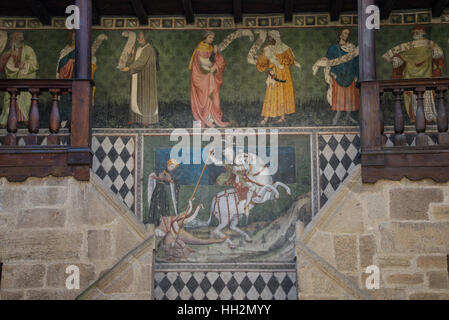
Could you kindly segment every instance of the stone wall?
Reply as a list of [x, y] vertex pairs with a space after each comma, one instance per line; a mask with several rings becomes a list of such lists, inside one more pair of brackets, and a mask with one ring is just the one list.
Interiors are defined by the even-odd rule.
[[[105, 274], [126, 255], [144, 241], [152, 236], [152, 231], [145, 228], [121, 201], [105, 187], [98, 177], [91, 175], [91, 181], [87, 183], [79, 182], [72, 178], [30, 178], [24, 183], [10, 183], [4, 179], [0, 179], [0, 261], [3, 265], [0, 293], [0, 299], [74, 299], [99, 278]], [[68, 276], [65, 272], [68, 265], [77, 265], [80, 270], [80, 290], [68, 290], [65, 283]], [[143, 274], [149, 278], [147, 282], [151, 282], [151, 270]], [[151, 284], [147, 291], [151, 291]]]
[[[297, 226], [297, 247], [298, 295], [300, 299], [449, 299], [449, 287], [447, 258], [449, 250], [449, 183], [439, 184], [432, 181], [415, 182], [404, 179], [399, 182], [381, 181], [373, 185], [361, 183], [361, 168], [357, 167], [326, 205], [306, 228], [299, 222]], [[366, 285], [366, 266], [375, 265], [380, 268], [380, 288], [376, 290], [367, 290]]]
[[153, 236], [146, 240], [128, 254], [112, 268], [78, 297], [79, 300], [123, 300], [127, 299], [138, 300], [153, 300], [154, 276], [153, 277], [154, 258], [153, 253], [155, 246], [155, 237]]

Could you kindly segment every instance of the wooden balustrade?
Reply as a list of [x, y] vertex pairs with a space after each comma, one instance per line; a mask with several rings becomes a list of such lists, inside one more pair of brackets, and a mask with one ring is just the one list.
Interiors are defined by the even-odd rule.
[[[0, 149], [0, 176], [6, 177], [11, 181], [22, 181], [31, 176], [43, 177], [48, 175], [61, 176], [73, 176], [80, 180], [88, 180], [90, 175], [89, 170], [91, 165], [92, 155], [90, 148], [90, 108], [92, 81], [88, 80], [34, 80], [0, 80], [0, 90], [10, 95], [9, 113], [6, 128], [7, 134]], [[66, 146], [60, 145], [60, 133], [61, 123], [59, 107], [59, 99], [62, 94], [70, 94], [74, 91], [78, 93], [77, 97], [72, 99], [72, 119], [69, 139], [70, 143]], [[18, 107], [17, 100], [21, 93], [31, 93], [31, 105], [28, 117], [28, 135], [24, 138], [25, 146], [19, 146], [17, 134], [18, 128]], [[39, 99], [45, 94], [49, 94], [51, 98], [51, 111], [49, 115], [49, 133], [46, 145], [39, 145], [38, 138], [40, 127]]]
[[18, 142], [16, 136], [18, 120], [18, 111], [17, 98], [21, 93], [26, 92], [31, 94], [31, 101], [30, 111], [28, 117], [28, 127], [29, 135], [25, 137], [25, 141], [26, 145], [38, 145], [38, 134], [40, 127], [39, 102], [39, 97], [46, 91], [51, 93], [53, 102], [50, 116], [49, 127], [51, 134], [47, 139], [47, 145], [59, 145], [59, 139], [57, 135], [60, 129], [59, 106], [59, 95], [65, 93], [70, 93], [72, 89], [72, 80], [32, 80], [30, 81], [4, 80], [0, 82], [0, 91], [4, 91], [10, 95], [10, 103], [7, 127], [8, 136], [3, 145], [12, 146], [16, 146]]
[[395, 146], [406, 146], [406, 141], [404, 133], [404, 113], [405, 107], [402, 102], [405, 95], [409, 96], [411, 101], [414, 99], [413, 94], [416, 98], [416, 105], [415, 126], [417, 135], [416, 140], [416, 146], [421, 147], [428, 146], [429, 139], [426, 131], [427, 125], [434, 121], [426, 120], [424, 109], [424, 96], [430, 97], [434, 100], [437, 113], [438, 144], [442, 146], [449, 146], [448, 131], [448, 117], [445, 105], [445, 95], [449, 88], [449, 78], [439, 78], [437, 79], [419, 79], [397, 80], [379, 81], [379, 90], [380, 95], [386, 92], [392, 92], [394, 96], [394, 128], [395, 132], [393, 141]]
[[[384, 81], [368, 81], [360, 83], [363, 89], [362, 94], [368, 95], [371, 100], [365, 97], [366, 101], [371, 101], [370, 105], [361, 107], [369, 108], [372, 119], [378, 117], [379, 121], [371, 121], [361, 120], [368, 128], [380, 126], [380, 130], [376, 134], [376, 130], [365, 130], [368, 134], [362, 135], [362, 177], [364, 182], [374, 182], [380, 179], [400, 180], [403, 176], [415, 180], [429, 178], [442, 182], [449, 181], [449, 148], [448, 115], [446, 108], [446, 94], [449, 89], [449, 78], [430, 78], [425, 79], [390, 80]], [[411, 101], [416, 100], [416, 111], [414, 124], [416, 137], [414, 146], [408, 146], [405, 131], [405, 106], [403, 102], [405, 96], [409, 96]], [[384, 135], [383, 112], [386, 108], [394, 108], [394, 122], [393, 147], [386, 145], [386, 139]], [[425, 99], [434, 99], [437, 119], [426, 119], [425, 112]], [[389, 105], [381, 106], [380, 97], [388, 92], [393, 94], [393, 106]], [[429, 145], [429, 134], [438, 134], [437, 144]], [[437, 133], [428, 133], [427, 126], [431, 124], [436, 124]], [[377, 102], [374, 95], [377, 89]]]
[[[75, 5], [79, 8], [80, 26], [76, 31], [75, 61], [76, 60], [74, 79], [45, 80], [29, 79], [16, 79], [0, 80], [0, 91], [7, 92], [10, 96], [9, 116], [7, 122], [7, 134], [0, 149], [0, 177], [5, 177], [10, 181], [23, 181], [30, 177], [43, 177], [48, 175], [59, 176], [73, 176], [79, 180], [89, 180], [92, 157], [92, 153], [90, 149], [91, 139], [92, 88], [93, 84], [91, 77], [91, 35], [92, 13], [92, 0], [75, 0]], [[72, 100], [70, 134], [70, 144], [60, 146], [58, 134], [60, 129], [59, 98], [63, 94], [71, 94]], [[17, 98], [25, 92], [31, 94], [32, 101], [28, 118], [28, 135], [25, 139], [25, 146], [19, 146], [17, 137], [18, 121]], [[39, 109], [39, 98], [48, 92], [52, 97], [52, 104], [49, 119], [49, 134], [46, 146], [38, 145], [38, 136], [40, 128]]]

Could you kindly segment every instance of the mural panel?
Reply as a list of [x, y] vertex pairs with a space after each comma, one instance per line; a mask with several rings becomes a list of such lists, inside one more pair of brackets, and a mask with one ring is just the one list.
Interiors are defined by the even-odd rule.
[[[342, 16], [341, 21], [351, 26], [329, 27], [324, 17], [295, 16], [295, 28], [277, 27], [276, 16], [268, 20], [245, 17], [245, 29], [235, 29], [222, 18], [204, 20], [204, 29], [163, 30], [166, 20], [177, 26], [177, 19], [162, 19], [162, 26], [151, 20], [149, 29], [136, 29], [136, 25], [124, 24], [117, 30], [118, 19], [111, 19], [111, 26], [94, 30], [92, 40], [92, 74], [95, 81], [94, 98], [94, 127], [100, 128], [93, 140], [94, 171], [143, 222], [154, 224], [158, 237], [157, 261], [202, 263], [267, 262], [293, 262], [294, 226], [296, 220], [310, 221], [312, 213], [325, 204], [358, 161], [359, 138], [357, 134], [359, 99], [356, 85], [359, 75], [356, 21], [354, 16]], [[448, 49], [449, 26], [445, 24], [382, 26], [377, 38], [377, 74], [379, 79], [403, 79], [448, 76], [445, 61]], [[68, 79], [74, 77], [75, 63], [73, 33], [61, 29], [29, 30], [0, 30], [0, 78], [13, 79], [55, 78]], [[249, 128], [254, 134], [238, 133], [245, 137], [241, 146], [236, 139], [229, 145], [222, 140], [195, 139], [211, 129], [220, 136], [232, 128]], [[273, 152], [270, 139], [260, 149], [258, 130], [282, 127], [277, 147]], [[27, 92], [18, 97], [18, 113], [22, 128], [27, 122], [31, 99]], [[426, 119], [431, 125], [435, 120], [434, 92], [428, 91], [424, 97]], [[42, 95], [40, 99], [41, 127], [46, 127], [51, 105], [50, 96]], [[60, 97], [61, 120], [66, 127], [70, 120], [70, 94]], [[410, 92], [405, 97], [408, 124], [413, 124], [417, 98]], [[383, 110], [386, 124], [393, 124], [392, 96], [385, 93]], [[5, 125], [9, 110], [9, 95], [1, 94], [0, 127]], [[180, 129], [173, 139], [172, 129]], [[274, 161], [277, 170], [269, 171]], [[202, 25], [200, 17], [194, 25]]]
[[[278, 140], [279, 146], [270, 150], [270, 145], [254, 154], [250, 150], [252, 145], [228, 147], [223, 146], [222, 156], [215, 150], [207, 148], [205, 141], [199, 144], [191, 143], [191, 147], [182, 149], [182, 153], [189, 153], [183, 164], [173, 158], [172, 150], [177, 145], [167, 136], [146, 136], [144, 142], [144, 203], [144, 222], [155, 224], [160, 243], [157, 256], [157, 261], [224, 262], [247, 261], [293, 261], [294, 255], [293, 247], [296, 222], [301, 214], [304, 215], [311, 211], [310, 187], [311, 174], [310, 163], [310, 135], [281, 135]], [[269, 163], [261, 159], [264, 152], [270, 158]], [[202, 154], [202, 158], [196, 164], [194, 159], [198, 153]], [[269, 170], [273, 164], [274, 171]]]
[[[93, 31], [92, 59], [93, 75], [96, 83], [94, 127], [106, 128], [191, 128], [194, 120], [201, 121], [203, 127], [286, 127], [346, 125], [358, 125], [358, 96], [355, 84], [358, 78], [358, 62], [357, 29], [352, 27], [252, 29], [181, 30], [156, 30], [152, 29], [114, 30], [102, 29]], [[445, 56], [448, 46], [447, 42], [448, 26], [444, 24], [433, 24], [428, 26], [383, 26], [377, 41], [378, 78], [383, 79], [447, 75]], [[72, 78], [74, 66], [73, 34], [64, 30], [43, 30], [0, 31], [0, 69], [2, 78]], [[24, 122], [28, 119], [30, 96], [23, 92], [19, 97], [19, 119]], [[426, 96], [426, 117], [431, 123], [434, 118], [434, 105], [431, 91]], [[69, 120], [70, 96], [62, 96], [61, 101], [61, 115], [63, 120]], [[405, 99], [411, 124], [414, 120], [414, 97], [409, 93]], [[41, 110], [43, 114], [50, 108], [50, 97], [42, 95]], [[9, 110], [4, 107], [0, 117], [0, 125], [4, 125]], [[386, 111], [386, 122], [391, 124], [392, 110]], [[3, 105], [8, 105], [9, 96], [4, 94]]]

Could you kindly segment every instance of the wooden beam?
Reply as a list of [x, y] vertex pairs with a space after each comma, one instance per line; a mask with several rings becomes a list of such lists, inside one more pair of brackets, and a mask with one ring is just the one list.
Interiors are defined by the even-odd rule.
[[375, 4], [375, 0], [358, 0], [358, 24], [359, 64], [360, 68], [359, 72], [360, 90], [360, 108], [359, 115], [360, 119], [361, 147], [362, 152], [369, 150], [380, 150], [382, 145], [380, 107], [379, 90], [379, 85], [376, 81], [376, 57], [375, 34], [375, 30], [368, 28], [365, 22], [367, 18], [366, 8]]
[[286, 22], [290, 22], [292, 21], [293, 13], [293, 0], [285, 0], [284, 5], [284, 21]]
[[76, 80], [72, 83], [72, 87], [71, 134], [70, 139], [72, 147], [83, 147], [90, 148], [91, 144], [92, 100], [92, 61], [91, 48], [92, 44], [91, 40], [92, 28], [92, 0], [76, 0], [75, 3], [80, 9], [80, 29], [76, 30], [75, 39], [75, 59], [76, 63], [75, 68], [75, 76]]
[[338, 21], [339, 19], [339, 17], [343, 7], [343, 0], [330, 0], [330, 15], [331, 21]]
[[0, 177], [6, 177], [9, 182], [23, 182], [29, 177], [44, 177], [51, 175], [57, 177], [74, 176], [77, 180], [84, 181], [89, 181], [90, 175], [90, 169], [92, 161], [92, 152], [90, 148], [75, 148], [68, 146], [29, 146], [26, 148], [17, 146], [6, 148], [0, 148]]
[[435, 0], [434, 2], [433, 0], [432, 15], [435, 18], [440, 17], [447, 4], [449, 3], [449, 0]]
[[380, 11], [380, 15], [381, 19], [388, 19], [391, 13], [395, 6], [397, 1], [395, 0], [383, 0], [382, 2], [381, 0]]
[[194, 13], [191, 0], [182, 0], [182, 4], [184, 12], [186, 19], [187, 24], [192, 24], [194, 21]]
[[242, 21], [242, 0], [233, 0], [233, 9], [234, 19], [235, 23], [241, 23]]
[[92, 0], [92, 24], [95, 25], [100, 25], [101, 23], [101, 12], [99, 4], [99, 0]]
[[92, 4], [91, 0], [76, 0], [74, 4], [78, 6], [80, 13], [80, 29], [75, 30], [75, 59], [76, 63], [75, 68], [75, 79], [90, 80], [92, 76], [91, 73], [91, 39], [92, 9]]
[[135, 13], [139, 20], [140, 25], [148, 25], [148, 15], [145, 9], [141, 0], [131, 0], [132, 5]]
[[33, 13], [40, 21], [43, 25], [50, 25], [51, 23], [51, 16], [47, 9], [42, 3], [40, 0], [26, 0], [26, 3]]

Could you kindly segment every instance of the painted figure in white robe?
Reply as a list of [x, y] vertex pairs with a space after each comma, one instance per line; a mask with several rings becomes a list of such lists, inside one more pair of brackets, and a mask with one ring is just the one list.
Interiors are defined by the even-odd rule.
[[133, 47], [132, 53], [127, 62], [127, 66], [120, 70], [124, 72], [128, 72], [131, 76], [131, 95], [129, 121], [128, 124], [140, 123], [145, 127], [158, 122], [158, 109], [157, 86], [157, 78], [156, 74], [159, 69], [158, 62], [158, 51], [153, 47], [151, 43], [146, 41], [143, 31], [139, 33], [137, 37], [138, 48]]

